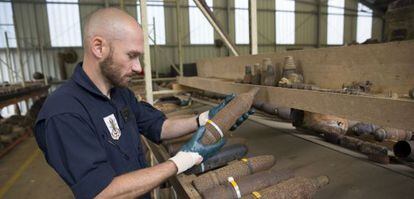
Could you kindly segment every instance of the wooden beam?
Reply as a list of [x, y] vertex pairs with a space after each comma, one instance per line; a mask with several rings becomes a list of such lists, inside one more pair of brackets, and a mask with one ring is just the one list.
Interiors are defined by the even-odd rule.
[[[257, 86], [262, 88], [255, 99], [263, 100], [278, 106], [294, 108], [317, 113], [334, 115], [348, 119], [376, 124], [386, 127], [391, 127], [409, 130], [414, 130], [414, 100], [409, 100], [384, 98], [368, 96], [353, 95], [305, 90], [265, 86]], [[222, 94], [246, 92], [251, 88], [258, 85], [239, 84], [229, 80], [198, 77], [182, 77], [178, 79], [178, 83], [190, 87]]]

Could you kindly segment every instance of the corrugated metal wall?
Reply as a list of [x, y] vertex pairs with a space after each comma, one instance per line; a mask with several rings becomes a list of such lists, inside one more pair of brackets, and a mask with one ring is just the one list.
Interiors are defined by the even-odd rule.
[[[15, 0], [13, 4], [17, 34], [20, 44], [25, 76], [26, 80], [30, 80], [32, 75], [36, 71], [42, 71], [42, 66], [46, 69], [46, 73], [57, 79], [60, 79], [60, 70], [58, 64], [57, 54], [66, 50], [67, 48], [51, 48], [45, 0]], [[275, 0], [258, 0], [258, 31], [259, 53], [281, 51], [288, 49], [300, 49], [313, 48], [318, 45], [318, 0], [306, 0], [296, 1], [296, 15], [295, 19], [296, 33], [295, 37], [296, 45], [275, 45]], [[176, 9], [174, 1], [165, 1], [166, 45], [151, 47], [151, 57], [153, 66], [155, 62], [160, 73], [169, 73], [172, 64], [178, 64], [177, 48]], [[184, 51], [184, 63], [194, 62], [203, 58], [223, 56], [230, 55], [225, 47], [218, 48], [213, 45], [190, 45], [189, 40], [188, 0], [181, 0], [182, 6], [181, 10]], [[230, 37], [234, 39], [234, 0], [214, 0], [214, 13], [224, 29], [229, 32]], [[356, 11], [346, 10], [344, 28], [344, 38], [345, 44], [354, 41], [356, 37]], [[79, 0], [81, 24], [89, 14], [97, 9], [105, 7], [105, 0]], [[326, 5], [326, 1], [322, 1], [319, 34], [321, 46], [326, 46]], [[383, 22], [381, 18], [373, 18], [372, 34], [374, 38], [381, 39]], [[135, 1], [131, 0], [125, 0], [125, 8], [133, 17], [137, 16]], [[19, 59], [15, 48], [11, 49], [12, 66], [19, 72]], [[346, 7], [350, 9], [357, 9], [357, 0], [346, 0]], [[249, 54], [249, 45], [238, 45], [237, 47], [241, 54]], [[2, 72], [1, 81], [11, 81], [7, 76], [4, 63], [2, 63]], [[74, 47], [79, 57], [82, 61], [82, 47]], [[5, 49], [0, 49], [0, 59], [6, 60]], [[74, 67], [74, 63], [66, 67], [66, 71], [70, 75]], [[109, 4], [116, 5], [120, 1], [114, 0], [107, 0]], [[44, 52], [41, 56], [40, 49], [41, 43], [43, 43]]]

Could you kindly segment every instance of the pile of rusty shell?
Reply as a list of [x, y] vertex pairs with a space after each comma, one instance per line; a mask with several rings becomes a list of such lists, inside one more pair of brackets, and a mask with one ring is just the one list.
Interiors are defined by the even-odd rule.
[[367, 155], [370, 160], [383, 164], [389, 164], [390, 160], [388, 155], [388, 151], [387, 147], [383, 146], [368, 142], [363, 142], [363, 143], [360, 148], [360, 152]]
[[346, 148], [357, 151], [360, 151], [360, 149], [364, 141], [363, 141], [359, 139], [348, 136], [343, 136], [340, 140], [340, 145]]
[[412, 88], [409, 92], [409, 96], [413, 99], [414, 99], [414, 88]]
[[349, 129], [354, 133], [354, 134], [359, 136], [364, 135], [366, 135], [374, 133], [379, 127], [376, 125], [369, 123], [364, 123], [360, 122], [358, 123], [357, 123]]
[[374, 132], [374, 136], [377, 141], [391, 140], [394, 141], [411, 140], [412, 138], [412, 132], [399, 129], [391, 128], [379, 128]]
[[[242, 196], [246, 195], [254, 191], [263, 189], [270, 186], [277, 184], [282, 181], [292, 178], [294, 175], [293, 171], [289, 170], [279, 170], [269, 169], [271, 170], [264, 171], [247, 176], [242, 177], [239, 179], [235, 180], [236, 183], [240, 192], [239, 194]], [[202, 193], [203, 199], [214, 199], [223, 198], [234, 199], [238, 198], [238, 194], [232, 184], [229, 181], [228, 183], [218, 186], [209, 189]]]
[[314, 178], [295, 177], [264, 189], [252, 193], [242, 198], [247, 199], [257, 199], [258, 195], [260, 198], [271, 199], [306, 199], [311, 198], [321, 188], [329, 183], [329, 178], [326, 176], [318, 176], [320, 177]]
[[240, 159], [246, 155], [248, 151], [248, 149], [246, 145], [242, 144], [233, 144], [228, 146], [224, 146], [219, 152], [207, 160], [200, 164], [193, 167], [185, 172], [185, 174], [196, 174], [196, 175], [224, 166], [229, 162], [233, 161], [234, 160]]
[[222, 137], [221, 132], [224, 136], [236, 121], [251, 108], [254, 99], [260, 88], [253, 88], [249, 91], [238, 95], [233, 99], [222, 109], [211, 119], [213, 123], [209, 123], [205, 124], [206, 130], [201, 140], [201, 144], [207, 145], [215, 143]]
[[196, 178], [193, 182], [194, 187], [201, 193], [208, 189], [219, 185], [227, 182], [228, 177], [232, 177], [235, 179], [248, 175], [269, 169], [275, 164], [275, 160], [274, 156], [270, 155], [261, 155], [263, 156], [258, 156], [233, 162], [226, 166], [203, 174]]
[[252, 84], [256, 85], [260, 85], [261, 83], [261, 74], [262, 72], [260, 64], [256, 63], [256, 65], [255, 63], [253, 67], [252, 80]]
[[414, 160], [414, 141], [398, 141], [393, 147], [393, 149], [395, 156], [402, 158], [408, 158], [412, 160]]
[[245, 68], [245, 74], [243, 79], [243, 83], [247, 84], [251, 84], [252, 82], [252, 69], [251, 65], [246, 65]]

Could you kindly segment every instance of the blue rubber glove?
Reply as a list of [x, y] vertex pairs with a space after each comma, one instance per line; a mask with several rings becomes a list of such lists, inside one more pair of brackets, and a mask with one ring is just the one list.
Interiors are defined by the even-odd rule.
[[216, 154], [226, 142], [225, 138], [221, 138], [220, 140], [213, 144], [209, 145], [204, 145], [201, 143], [201, 139], [203, 136], [205, 132], [205, 126], [201, 126], [197, 130], [192, 137], [185, 145], [181, 147], [180, 151], [187, 152], [195, 152], [202, 156], [203, 157], [203, 161], [207, 160], [208, 158]]
[[[207, 120], [211, 119], [221, 110], [235, 97], [235, 94], [232, 93], [232, 94], [226, 96], [223, 102], [222, 102], [218, 105], [214, 107], [208, 111], [204, 112], [199, 115], [199, 125], [202, 126], [206, 124]], [[236, 120], [235, 125], [234, 123], [230, 129], [230, 131], [233, 131], [237, 129], [244, 121], [248, 119], [249, 116], [255, 113], [255, 111], [252, 107], [248, 112], [244, 113], [241, 117]]]

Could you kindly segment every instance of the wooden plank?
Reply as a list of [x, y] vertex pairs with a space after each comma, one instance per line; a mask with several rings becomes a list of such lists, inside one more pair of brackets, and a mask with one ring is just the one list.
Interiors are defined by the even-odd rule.
[[[317, 113], [334, 115], [352, 120], [368, 122], [387, 127], [391, 127], [409, 130], [414, 130], [414, 101], [407, 99], [394, 99], [368, 96], [352, 95], [324, 92], [276, 87], [264, 86], [257, 86], [262, 88], [256, 98], [270, 103], [279, 106], [294, 108]], [[250, 88], [258, 85], [239, 84], [232, 81], [219, 79], [198, 77], [180, 77], [177, 82], [186, 86], [218, 93], [222, 94], [247, 92]]]
[[18, 103], [18, 102], [29, 99], [35, 97], [40, 97], [48, 94], [48, 90], [50, 86], [45, 86], [40, 88], [34, 89], [30, 91], [22, 93], [17, 93], [17, 95], [15, 97], [8, 99], [0, 101], [0, 109], [7, 106]]
[[281, 52], [253, 55], [246, 55], [237, 57], [211, 58], [197, 61], [197, 69], [199, 77], [210, 77], [235, 80], [243, 78], [245, 65], [249, 64], [262, 63], [264, 58], [271, 58], [272, 62], [277, 64], [280, 70], [283, 66], [285, 56], [293, 56], [296, 62], [298, 69], [304, 74], [305, 83], [314, 84], [322, 88], [329, 88], [334, 89], [341, 88], [343, 84], [349, 84], [355, 81], [365, 81], [370, 80], [373, 84], [373, 91], [383, 93], [390, 91], [402, 94], [407, 94], [409, 89], [414, 87], [414, 40], [409, 41], [395, 42], [380, 44], [360, 45], [356, 46], [324, 48]]

